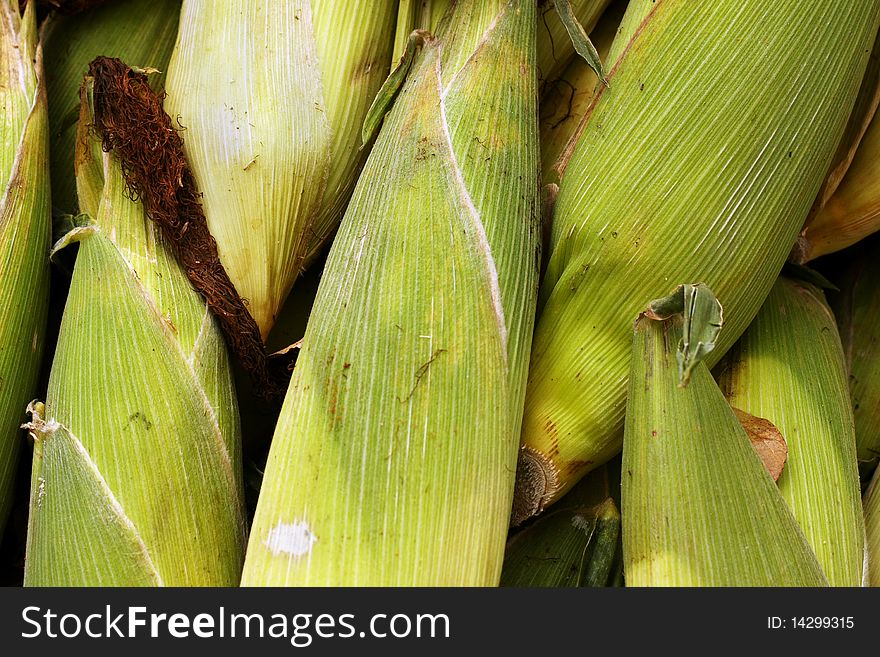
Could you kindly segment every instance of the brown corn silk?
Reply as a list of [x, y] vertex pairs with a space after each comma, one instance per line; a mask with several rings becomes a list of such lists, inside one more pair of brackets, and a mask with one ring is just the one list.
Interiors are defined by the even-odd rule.
[[180, 0], [117, 0], [76, 15], [50, 14], [42, 24], [41, 35], [45, 49], [49, 106], [52, 202], [55, 212], [76, 214], [78, 209], [76, 182], [74, 172], [75, 143], [79, 113], [79, 89], [90, 62], [98, 56], [114, 57], [141, 69], [156, 69], [147, 81], [158, 91], [164, 86], [165, 74], [175, 39], [180, 10]]
[[89, 65], [89, 74], [94, 80], [95, 97], [94, 118], [105, 152], [114, 151], [119, 159], [129, 191], [142, 202], [147, 215], [158, 225], [193, 286], [201, 293], [218, 320], [234, 354], [264, 396], [270, 397], [277, 394], [268, 372], [265, 351], [258, 327], [231, 281], [219, 257], [216, 243], [209, 231], [191, 171], [183, 153], [181, 136], [162, 107], [162, 96], [151, 90], [145, 73], [134, 71], [118, 59], [98, 57]]

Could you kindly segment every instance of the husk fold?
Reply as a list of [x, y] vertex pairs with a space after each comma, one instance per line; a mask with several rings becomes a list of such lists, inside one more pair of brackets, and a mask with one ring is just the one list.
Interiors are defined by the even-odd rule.
[[825, 175], [855, 99], [880, 18], [880, 1], [860, 0], [846, 4], [725, 0], [709, 3], [660, 0], [648, 14], [609, 75], [610, 87], [602, 89], [587, 116], [563, 173], [553, 219], [549, 263], [541, 288], [523, 426], [523, 452], [519, 470], [535, 494], [518, 505], [536, 513], [558, 498], [583, 474], [614, 455], [620, 448], [628, 370], [630, 324], [646, 299], [662, 295], [674, 280], [699, 280], [713, 288], [726, 309], [729, 324], [711, 358], [716, 360], [744, 330], [761, 305], [794, 242]]
[[335, 229], [367, 152], [359, 150], [360, 127], [371, 101], [388, 72], [393, 47], [397, 3], [390, 0], [367, 2], [344, 0], [312, 3], [307, 0], [270, 0], [266, 2], [231, 0], [220, 5], [210, 0], [183, 0], [177, 43], [168, 70], [166, 110], [186, 127], [185, 150], [201, 193], [210, 231], [216, 239], [220, 257], [239, 294], [245, 298], [265, 340], [295, 279]]
[[537, 283], [539, 248], [535, 51], [536, 4], [527, 0], [457, 2], [441, 22], [435, 39], [427, 39], [381, 130], [332, 247], [272, 445], [246, 557], [243, 585], [497, 585], [510, 512], [519, 423]]
[[130, 199], [115, 153], [102, 153], [100, 139], [86, 127], [94, 123], [91, 78], [85, 79], [77, 156], [81, 225], [59, 242], [56, 248], [77, 240], [80, 244], [51, 371], [46, 403], [32, 405], [31, 434], [35, 440], [25, 579], [28, 586], [235, 585], [239, 579], [246, 535], [242, 490], [239, 422], [230, 368], [223, 339], [202, 298], [194, 291], [139, 202]]
[[658, 322], [642, 315], [635, 324], [632, 343], [631, 368], [623, 447], [622, 502], [624, 568], [627, 586], [817, 586], [826, 584], [821, 568], [778, 489], [752, 448], [747, 436], [703, 362], [696, 364], [689, 385], [680, 387], [675, 351], [682, 335], [681, 318], [677, 315]]
[[771, 421], [787, 440], [788, 458], [777, 484], [814, 551], [830, 584], [834, 586], [860, 586], [864, 577], [865, 530], [862, 511], [851, 405], [844, 364], [844, 356], [834, 319], [821, 291], [810, 283], [779, 277], [754, 321], [719, 366], [719, 384], [732, 407]]
[[34, 6], [30, 6], [20, 15], [17, 0], [1, 0], [0, 5], [0, 108], [4, 112], [0, 124], [0, 273], [0, 535], [3, 530], [11, 503], [11, 491], [15, 475], [17, 459], [23, 437], [20, 426], [25, 417], [25, 406], [34, 395], [43, 348], [49, 289], [48, 251], [51, 227], [48, 158], [48, 127], [42, 51], [38, 38]]

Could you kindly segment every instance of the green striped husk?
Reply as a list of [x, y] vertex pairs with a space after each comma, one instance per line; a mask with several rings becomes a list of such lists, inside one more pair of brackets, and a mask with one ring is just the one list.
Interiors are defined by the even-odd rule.
[[869, 586], [880, 587], [880, 469], [875, 474], [871, 485], [866, 493], [864, 501], [865, 520], [867, 540], [866, 552], [867, 558], [869, 581]]
[[821, 291], [809, 283], [779, 277], [754, 321], [719, 366], [719, 384], [732, 407], [771, 421], [784, 436], [788, 447], [787, 461], [777, 484], [814, 551], [830, 584], [836, 586], [860, 586], [864, 577], [865, 532], [862, 512], [851, 406], [844, 365], [843, 352], [834, 319]]
[[623, 447], [622, 486], [622, 530], [626, 586], [809, 586], [826, 584], [821, 568], [779, 491], [750, 444], [749, 439], [703, 362], [696, 365], [688, 387], [680, 387], [675, 351], [682, 334], [681, 318], [677, 316], [661, 322], [642, 317], [636, 323], [632, 341], [631, 368]]
[[702, 280], [716, 292], [727, 312], [728, 326], [711, 358], [716, 361], [743, 331], [759, 309], [794, 242], [825, 175], [857, 93], [880, 17], [879, 0], [857, 0], [846, 3], [763, 2], [758, 0], [720, 0], [709, 3], [661, 0], [648, 16], [615, 66], [589, 115], [564, 170], [552, 224], [549, 261], [541, 288], [524, 417], [520, 475], [536, 495], [517, 504], [535, 513], [560, 497], [579, 477], [620, 450], [628, 370], [630, 325], [646, 299], [662, 295], [675, 280]]
[[572, 495], [578, 492], [576, 488], [558, 505], [512, 537], [508, 542], [500, 584], [507, 587], [600, 587], [609, 585], [618, 554], [620, 531], [620, 514], [613, 500], [609, 496], [597, 504], [570, 505]]
[[536, 10], [531, 0], [467, 0], [456, 3], [440, 24], [437, 38], [426, 42], [381, 130], [331, 250], [271, 448], [247, 553], [243, 583], [298, 585], [485, 585], [498, 584], [510, 511], [520, 419], [537, 284], [539, 250], [537, 121], [534, 52]]
[[880, 243], [875, 242], [860, 255], [844, 274], [840, 287], [840, 293], [831, 296], [844, 353], [855, 428], [855, 440], [859, 467], [863, 478], [869, 477], [880, 460], [880, 287]]
[[184, 148], [202, 198], [209, 229], [217, 242], [220, 258], [239, 294], [245, 298], [265, 340], [296, 278], [336, 228], [367, 152], [360, 149], [360, 130], [368, 109], [389, 70], [398, 4], [392, 0], [361, 1], [253, 0], [184, 0], [177, 41], [168, 71], [166, 110], [186, 127]]
[[155, 90], [162, 87], [176, 36], [181, 0], [123, 0], [114, 2], [74, 15], [50, 15], [43, 24], [42, 31], [45, 48], [49, 109], [52, 194], [53, 206], [57, 212], [76, 213], [78, 205], [74, 168], [75, 143], [79, 113], [79, 89], [90, 62], [98, 55], [119, 58], [135, 67], [156, 69], [160, 72], [150, 77]]
[[49, 289], [48, 250], [51, 230], [50, 207], [47, 106], [43, 74], [42, 48], [38, 42], [34, 7], [29, 6], [21, 17], [15, 0], [0, 0], [0, 107], [4, 112], [0, 125], [0, 264], [0, 536], [9, 510], [17, 459], [23, 437], [19, 427], [25, 418], [24, 408], [34, 395], [43, 348]]
[[223, 338], [203, 299], [195, 292], [139, 203], [129, 198], [116, 156], [101, 151], [100, 142], [84, 127], [93, 123], [90, 82], [87, 78], [78, 141], [78, 183], [82, 225], [63, 238], [56, 248], [78, 240], [79, 250], [62, 321], [45, 404], [34, 404], [30, 429], [35, 445], [24, 584], [31, 586], [235, 585], [239, 578], [246, 536], [242, 491], [239, 423], [232, 379]]

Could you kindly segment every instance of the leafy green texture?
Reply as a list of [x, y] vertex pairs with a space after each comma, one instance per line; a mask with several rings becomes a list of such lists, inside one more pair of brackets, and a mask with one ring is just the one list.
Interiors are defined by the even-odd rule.
[[607, 586], [614, 562], [620, 536], [620, 514], [612, 499], [608, 498], [596, 506], [571, 508], [560, 505], [514, 536], [508, 544], [501, 580], [501, 586], [541, 587]]
[[519, 468], [533, 483], [534, 496], [520, 505], [538, 512], [565, 492], [580, 476], [618, 452], [625, 405], [631, 324], [647, 300], [666, 294], [678, 280], [707, 283], [724, 306], [727, 325], [707, 363], [715, 363], [748, 325], [760, 307], [795, 240], [827, 170], [857, 93], [880, 18], [880, 0], [858, 0], [846, 3], [767, 2], [735, 0], [695, 3], [684, 0], [659, 0], [609, 75], [610, 88], [603, 88], [586, 120], [563, 172], [552, 225], [549, 261], [541, 289], [523, 426], [524, 454]]
[[697, 364], [688, 387], [678, 387], [677, 345], [682, 336], [682, 319], [677, 316], [662, 322], [642, 317], [636, 324], [632, 343], [631, 368], [623, 450], [622, 497], [624, 566], [627, 586], [805, 586], [826, 584], [819, 564], [779, 491], [751, 446], [748, 437], [703, 363]]
[[875, 243], [857, 258], [842, 277], [840, 293], [831, 296], [843, 349], [855, 428], [855, 439], [859, 466], [863, 477], [869, 477], [880, 460], [880, 287], [880, 246]]
[[368, 1], [338, 0], [316, 3], [305, 0], [229, 0], [219, 5], [213, 0], [183, 0], [177, 44], [169, 66], [166, 109], [186, 127], [185, 150], [203, 200], [208, 225], [217, 242], [220, 257], [239, 294], [246, 299], [265, 339], [295, 279], [336, 228], [367, 152], [359, 150], [365, 115], [390, 68], [398, 3], [391, 0]]
[[808, 283], [780, 277], [752, 324], [720, 365], [719, 383], [732, 406], [772, 422], [784, 436], [788, 447], [788, 458], [778, 482], [779, 488], [815, 552], [830, 584], [840, 586], [858, 586], [862, 583], [864, 567], [864, 531], [852, 415], [841, 345], [834, 319], [821, 291]]
[[129, 65], [156, 69], [160, 72], [150, 78], [155, 89], [163, 87], [168, 63], [176, 36], [181, 0], [124, 0], [110, 3], [75, 15], [51, 15], [43, 25], [42, 32], [45, 48], [51, 141], [51, 173], [53, 206], [58, 212], [75, 213], [78, 207], [76, 183], [74, 173], [76, 123], [79, 113], [79, 89], [90, 61], [99, 55], [120, 58]]
[[874, 476], [873, 482], [866, 493], [864, 503], [867, 538], [867, 557], [869, 580], [869, 585], [873, 587], [880, 587], [880, 469]]
[[37, 39], [35, 9], [30, 6], [20, 18], [16, 0], [1, 0], [0, 5], [0, 136], [0, 284], [0, 535], [3, 529], [11, 502], [11, 493], [22, 436], [19, 426], [25, 419], [25, 407], [35, 393], [39, 365], [43, 349], [49, 289], [48, 250], [51, 230], [48, 161], [48, 129], [46, 96], [42, 76], [42, 51]]
[[[94, 214], [92, 227], [78, 230], [80, 245], [51, 372], [45, 411], [34, 416], [30, 429], [36, 443], [25, 581], [26, 585], [130, 585], [161, 582], [167, 585], [232, 585], [238, 582], [246, 537], [242, 490], [238, 416], [230, 369], [222, 337], [202, 298], [194, 291], [139, 203], [130, 200], [115, 156], [94, 149], [94, 139], [81, 126], [79, 160], [100, 159], [79, 169], [78, 181], [82, 190], [102, 189], [94, 208], [84, 194], [80, 204]], [[80, 126], [93, 123], [90, 108], [84, 103]], [[96, 164], [101, 168], [101, 178], [94, 179]]]
[[425, 45], [383, 125], [329, 255], [288, 394], [274, 436], [246, 558], [243, 584], [326, 585], [489, 585], [498, 583], [510, 510], [520, 418], [537, 283], [538, 245], [537, 135], [534, 72], [535, 6], [527, 0], [472, 1], [457, 2], [441, 23], [436, 39]]

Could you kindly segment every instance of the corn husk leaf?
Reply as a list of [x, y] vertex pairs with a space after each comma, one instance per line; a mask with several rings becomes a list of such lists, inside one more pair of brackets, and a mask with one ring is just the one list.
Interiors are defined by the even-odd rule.
[[[229, 364], [222, 337], [202, 298], [195, 292], [140, 205], [128, 196], [119, 164], [112, 152], [104, 154], [86, 126], [94, 122], [88, 78], [80, 122], [78, 161], [85, 163], [78, 171], [82, 206], [91, 212], [73, 237], [80, 245], [51, 371], [45, 409], [37, 407], [29, 427], [35, 443], [25, 581], [29, 586], [164, 585], [232, 585], [238, 582], [246, 535], [242, 490], [238, 415]], [[85, 192], [101, 189], [97, 199]]]
[[[580, 586], [595, 587], [608, 585], [617, 554], [620, 535], [620, 514], [612, 498], [608, 498], [592, 506], [570, 506], [564, 502], [512, 537], [508, 543], [501, 578], [501, 587], [571, 587]], [[576, 488], [569, 495], [576, 493]]]
[[864, 503], [867, 538], [866, 556], [869, 576], [869, 586], [880, 587], [880, 470], [874, 476], [873, 481], [865, 496]]
[[19, 426], [25, 418], [25, 406], [35, 393], [39, 366], [43, 349], [49, 290], [48, 249], [51, 229], [48, 160], [48, 130], [46, 97], [43, 76], [42, 48], [38, 42], [34, 7], [29, 7], [21, 17], [15, 0], [1, 0], [0, 5], [0, 107], [4, 111], [0, 125], [0, 256], [0, 535], [11, 504], [11, 493], [22, 436]]
[[[540, 116], [542, 171], [543, 184], [559, 183], [559, 176], [553, 168], [570, 139], [592, 102], [598, 81], [597, 75], [581, 57], [574, 57], [558, 78], [548, 85], [541, 101]], [[608, 55], [626, 5], [624, 1], [613, 2], [603, 14], [590, 36], [602, 61], [613, 64]]]
[[821, 209], [817, 211], [801, 234], [794, 255], [796, 261], [801, 263], [808, 262], [818, 257], [841, 250], [876, 232], [880, 227], [880, 142], [880, 119], [875, 116], [864, 135], [845, 175], [834, 193]]
[[247, 554], [243, 583], [298, 585], [493, 585], [498, 583], [510, 510], [521, 407], [538, 274], [538, 166], [534, 63], [535, 7], [527, 0], [485, 2], [474, 0], [457, 3], [443, 20], [436, 39], [426, 44], [385, 121], [330, 253], [270, 453]]
[[718, 294], [728, 314], [728, 325], [710, 359], [714, 362], [728, 349], [758, 311], [793, 244], [824, 177], [856, 97], [880, 17], [880, 1], [864, 0], [842, 4], [811, 4], [788, 0], [771, 4], [728, 0], [698, 4], [668, 0], [656, 5], [609, 76], [610, 88], [604, 88], [585, 122], [563, 176], [555, 208], [547, 271], [542, 283], [524, 418], [522, 476], [534, 476], [537, 495], [529, 503], [536, 513], [561, 496], [578, 478], [619, 451], [625, 403], [631, 322], [645, 300], [665, 293], [673, 281], [694, 280], [706, 283]]
[[[539, 13], [537, 37], [537, 63], [539, 80], [543, 90], [545, 83], [558, 79], [575, 54], [575, 47], [571, 37], [555, 6], [555, 0], [540, 0], [538, 9]], [[569, 0], [572, 14], [587, 35], [593, 30], [611, 0]]]
[[297, 276], [312, 259], [337, 226], [367, 152], [359, 150], [361, 126], [373, 98], [388, 73], [392, 53], [397, 4], [389, 0], [374, 2], [338, 1], [313, 3], [304, 0], [228, 1], [220, 8], [211, 0], [184, 0], [178, 37], [168, 74], [166, 110], [186, 127], [185, 150], [198, 187], [203, 193], [203, 207], [222, 262], [239, 294], [246, 299], [265, 340]]
[[627, 586], [813, 586], [826, 584], [822, 571], [793, 516], [703, 362], [695, 366], [689, 386], [680, 387], [676, 347], [683, 334], [681, 318], [676, 316], [661, 322], [642, 316], [635, 325], [623, 452], [622, 501], [624, 566]]
[[45, 44], [51, 137], [51, 172], [53, 205], [57, 212], [76, 214], [79, 209], [74, 171], [75, 143], [79, 113], [79, 89], [90, 61], [98, 55], [117, 57], [133, 65], [159, 71], [150, 78], [154, 89], [162, 88], [177, 31], [181, 0], [125, 0], [113, 2], [76, 15], [50, 15], [44, 23], [41, 32]]
[[866, 481], [880, 461], [880, 290], [877, 285], [880, 280], [880, 248], [873, 244], [848, 268], [843, 277], [840, 294], [831, 297], [842, 344], [855, 428], [855, 439], [858, 463], [862, 476]]
[[749, 328], [720, 365], [719, 384], [732, 406], [771, 421], [785, 435], [788, 448], [788, 460], [777, 485], [814, 550], [830, 584], [837, 586], [860, 586], [864, 573], [864, 532], [852, 415], [844, 364], [843, 352], [833, 316], [820, 290], [808, 283], [780, 277]]

